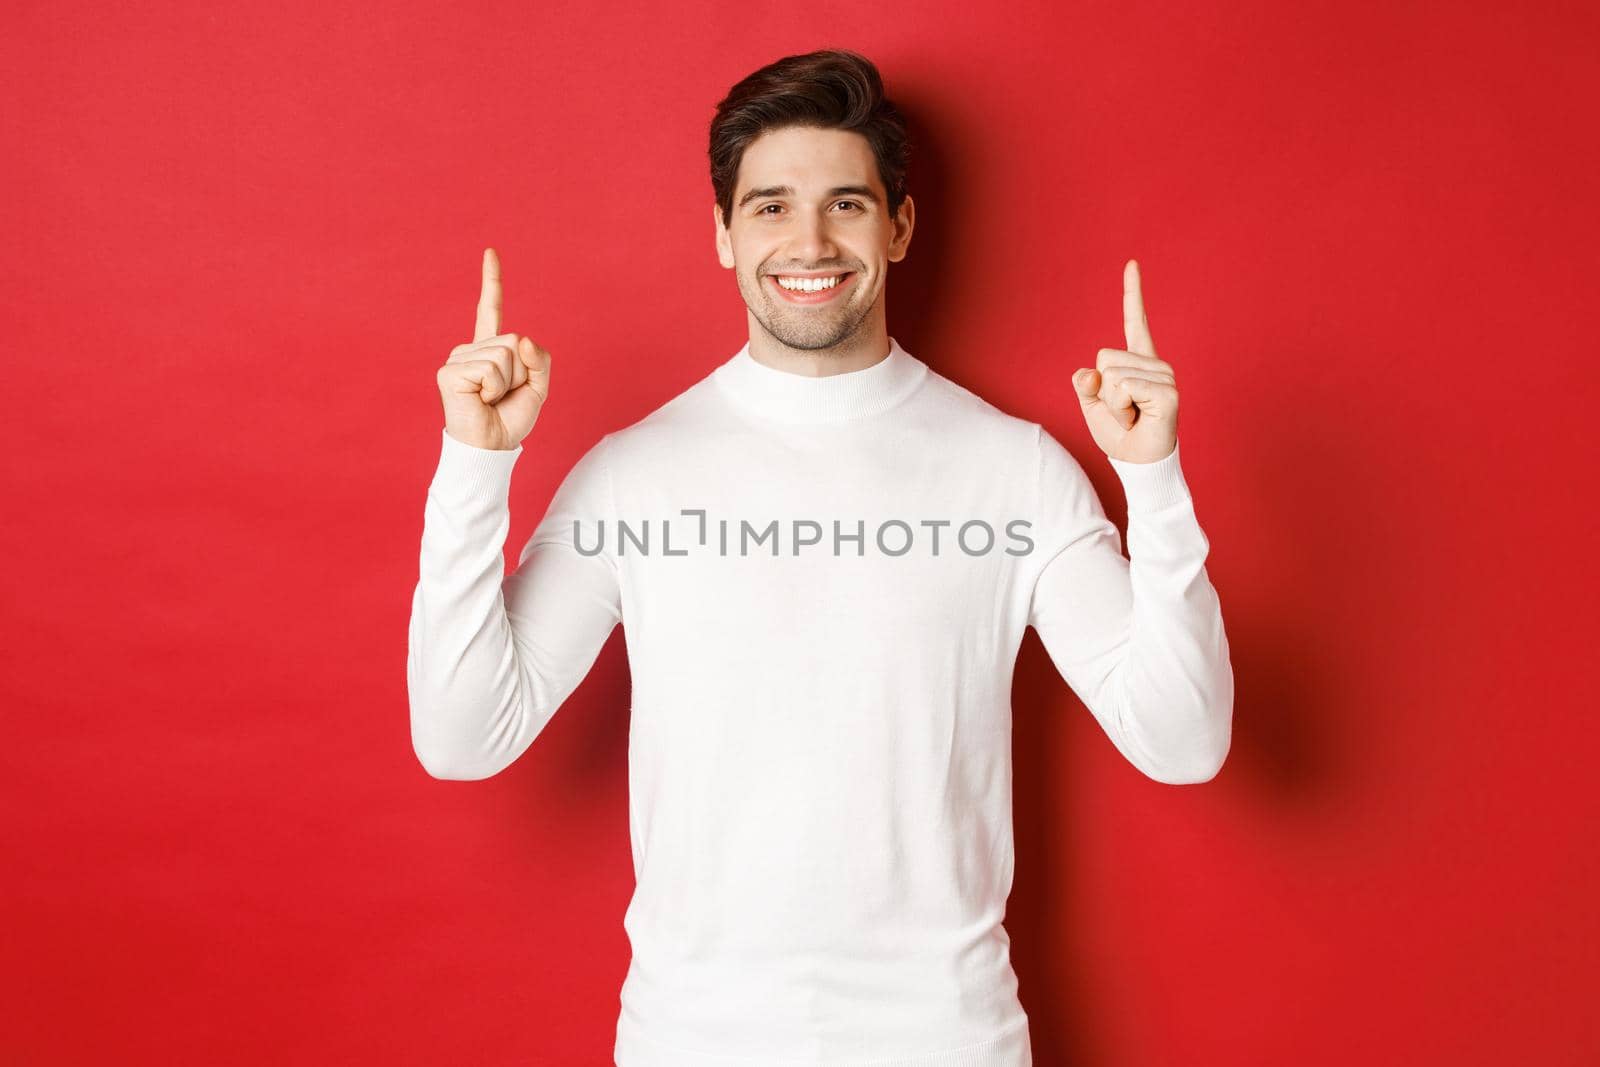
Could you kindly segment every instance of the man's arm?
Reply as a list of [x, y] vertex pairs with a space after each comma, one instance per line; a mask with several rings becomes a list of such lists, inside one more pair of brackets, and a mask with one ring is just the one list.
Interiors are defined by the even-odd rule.
[[1036, 582], [1029, 617], [1060, 674], [1092, 713], [1120, 752], [1148, 777], [1171, 785], [1211, 780], [1223, 764], [1231, 743], [1233, 675], [1218, 597], [1204, 569], [1209, 543], [1198, 523], [1176, 446], [1166, 458], [1146, 464], [1109, 459], [1127, 494], [1130, 559], [1123, 556], [1119, 531], [1106, 515], [1084, 469], [1042, 426], [1038, 431], [1037, 476], [1040, 514], [1046, 517], [1046, 550], [1053, 553]]
[[594, 556], [581, 554], [574, 543], [574, 518], [580, 522], [579, 544], [591, 551], [600, 539], [599, 519], [610, 519], [610, 488], [603, 437], [568, 473], [510, 575], [505, 574], [503, 551], [509, 527], [508, 495], [512, 469], [524, 449], [486, 449], [464, 444], [444, 432], [439, 463], [427, 495], [419, 577], [412, 602], [407, 673], [412, 740], [417, 757], [432, 777], [472, 781], [497, 774], [522, 754], [588, 672], [612, 629], [621, 621], [619, 575], [611, 544]]

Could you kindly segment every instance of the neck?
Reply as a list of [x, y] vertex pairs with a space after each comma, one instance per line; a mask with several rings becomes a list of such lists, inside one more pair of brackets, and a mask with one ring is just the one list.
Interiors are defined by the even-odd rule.
[[726, 395], [742, 408], [765, 419], [788, 423], [821, 423], [861, 417], [889, 409], [911, 394], [926, 378], [930, 369], [903, 349], [892, 337], [885, 337], [886, 354], [865, 366], [846, 370], [830, 363], [824, 372], [789, 371], [757, 359], [749, 342], [712, 375]]
[[752, 319], [748, 351], [751, 358], [764, 366], [791, 374], [816, 378], [866, 369], [882, 361], [891, 349], [890, 339], [883, 323], [879, 322], [875, 330], [867, 330], [826, 349], [811, 350], [794, 348], [784, 344]]

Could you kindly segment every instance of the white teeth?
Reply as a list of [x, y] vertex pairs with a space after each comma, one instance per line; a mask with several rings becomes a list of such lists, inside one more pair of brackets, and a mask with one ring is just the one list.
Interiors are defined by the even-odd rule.
[[835, 287], [844, 275], [839, 275], [826, 278], [793, 279], [777, 276], [777, 283], [785, 289], [808, 292], [813, 292]]

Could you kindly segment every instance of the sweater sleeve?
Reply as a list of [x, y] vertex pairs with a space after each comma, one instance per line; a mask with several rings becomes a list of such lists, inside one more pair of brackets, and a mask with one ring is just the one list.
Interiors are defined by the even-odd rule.
[[601, 533], [611, 529], [611, 492], [603, 438], [571, 468], [522, 552], [512, 574], [505, 575], [504, 547], [509, 527], [508, 493], [512, 470], [523, 449], [489, 450], [468, 445], [444, 433], [439, 461], [426, 497], [418, 583], [414, 592], [409, 626], [407, 675], [413, 748], [424, 768], [437, 779], [477, 780], [499, 773], [523, 753], [589, 671], [611, 631], [622, 620], [618, 564]]
[[1203, 567], [1210, 545], [1198, 523], [1177, 448], [1153, 464], [1110, 460], [1127, 494], [1129, 558], [1124, 557], [1117, 527], [1108, 519], [1084, 469], [1059, 442], [1038, 427], [1037, 482], [1047, 560], [1033, 590], [1029, 619], [1060, 674], [1097, 720], [1118, 750], [1147, 777], [1172, 785], [1210, 781], [1222, 767], [1231, 743], [1233, 675], [1219, 599]]

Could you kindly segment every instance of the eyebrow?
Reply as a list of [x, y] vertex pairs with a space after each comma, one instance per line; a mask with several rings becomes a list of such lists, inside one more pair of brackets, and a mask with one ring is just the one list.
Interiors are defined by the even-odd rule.
[[[794, 187], [784, 185], [752, 188], [740, 200], [737, 206], [742, 209], [745, 205], [753, 200], [768, 197], [791, 196], [795, 195]], [[871, 187], [863, 185], [845, 185], [832, 187], [825, 195], [829, 198], [844, 195], [862, 196], [877, 204], [881, 200]]]

